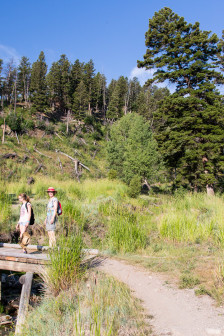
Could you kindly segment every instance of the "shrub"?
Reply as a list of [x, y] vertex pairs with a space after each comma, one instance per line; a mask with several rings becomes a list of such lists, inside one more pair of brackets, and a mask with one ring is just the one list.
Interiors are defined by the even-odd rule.
[[110, 169], [108, 173], [108, 178], [111, 180], [113, 180], [117, 178], [117, 171], [113, 169]]
[[22, 133], [23, 129], [23, 119], [21, 115], [18, 115], [14, 113], [10, 113], [6, 118], [6, 124], [10, 127], [12, 131], [19, 133]]
[[128, 195], [133, 198], [135, 198], [140, 194], [141, 190], [141, 178], [137, 175], [133, 177], [130, 182], [129, 186]]

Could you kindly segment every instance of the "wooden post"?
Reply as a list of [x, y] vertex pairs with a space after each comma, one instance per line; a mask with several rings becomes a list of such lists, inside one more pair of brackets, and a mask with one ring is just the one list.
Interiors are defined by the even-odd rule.
[[2, 140], [2, 144], [4, 144], [5, 140], [5, 132], [6, 128], [5, 119], [4, 117], [3, 131]]
[[31, 288], [33, 277], [33, 273], [29, 272], [27, 272], [26, 275], [21, 277], [20, 280], [23, 285], [21, 294], [19, 308], [16, 326], [15, 335], [20, 335], [22, 331], [22, 326], [24, 325], [27, 312], [28, 312], [28, 308], [30, 296]]

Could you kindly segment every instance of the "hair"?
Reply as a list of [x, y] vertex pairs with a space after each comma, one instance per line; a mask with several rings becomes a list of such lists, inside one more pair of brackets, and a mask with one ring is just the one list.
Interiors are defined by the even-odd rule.
[[25, 201], [30, 202], [30, 199], [28, 195], [24, 193], [21, 193], [19, 196], [23, 198]]

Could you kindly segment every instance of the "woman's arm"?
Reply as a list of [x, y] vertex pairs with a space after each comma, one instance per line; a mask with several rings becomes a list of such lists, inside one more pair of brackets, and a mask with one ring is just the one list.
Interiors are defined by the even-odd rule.
[[58, 202], [56, 199], [54, 202], [54, 213], [51, 219], [50, 223], [53, 224], [56, 216], [57, 214]]

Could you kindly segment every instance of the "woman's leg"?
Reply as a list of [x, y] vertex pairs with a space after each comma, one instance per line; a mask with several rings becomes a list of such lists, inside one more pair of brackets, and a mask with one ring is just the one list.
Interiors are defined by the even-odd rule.
[[56, 246], [56, 242], [55, 231], [48, 231], [49, 241], [49, 247], [55, 247]]
[[[23, 234], [26, 230], [26, 226], [24, 225], [20, 225], [20, 241], [22, 238]], [[26, 249], [23, 245], [23, 251], [26, 252]]]

